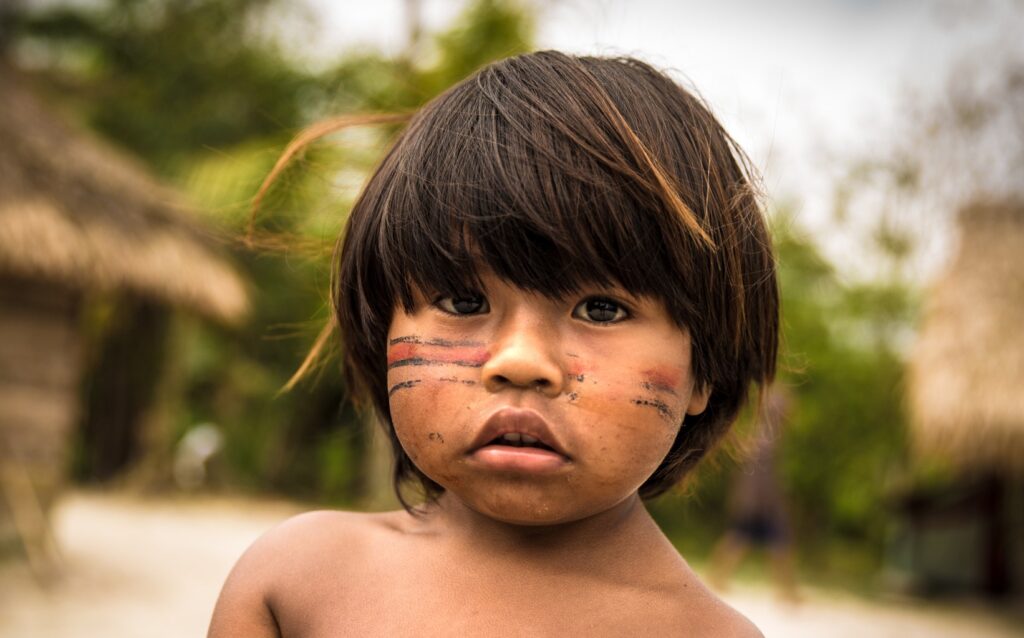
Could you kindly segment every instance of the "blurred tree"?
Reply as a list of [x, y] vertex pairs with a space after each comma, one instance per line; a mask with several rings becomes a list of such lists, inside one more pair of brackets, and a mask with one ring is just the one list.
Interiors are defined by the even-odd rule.
[[[883, 507], [892, 478], [905, 465], [906, 428], [902, 405], [903, 345], [915, 315], [916, 294], [898, 281], [844, 282], [809, 237], [802, 233], [791, 214], [782, 208], [774, 214], [773, 229], [782, 297], [782, 342], [779, 381], [789, 387], [794, 400], [780, 447], [780, 474], [792, 511], [799, 554], [815, 563], [817, 571], [864, 578], [875, 571], [883, 557], [888, 511]], [[751, 414], [746, 414], [726, 448], [725, 460], [702, 465], [686, 493], [675, 493], [654, 508], [657, 518], [678, 533], [682, 546], [700, 555], [724, 526], [729, 475], [738, 468], [729, 457], [743, 459], [746, 436], [753, 435]]]
[[842, 282], [809, 241], [799, 236], [789, 224], [776, 224], [776, 237], [783, 294], [784, 348], [781, 377], [795, 387], [795, 408], [783, 447], [782, 472], [796, 507], [797, 524], [810, 542], [831, 538], [868, 546], [874, 560], [880, 560], [887, 513], [880, 504], [884, 502], [888, 483], [905, 461], [905, 418], [902, 408], [902, 348], [914, 318], [915, 296], [902, 282], [879, 280], [861, 283]]
[[343, 58], [324, 74], [325, 85], [334, 88], [330, 107], [332, 111], [372, 110], [395, 111], [418, 107], [489, 62], [530, 50], [534, 32], [534, 23], [529, 5], [509, 0], [477, 0], [470, 3], [450, 28], [419, 43], [397, 59], [389, 58], [373, 52], [357, 53]]
[[150, 0], [107, 0], [91, 4], [71, 3], [44, 5], [43, 10], [31, 11], [27, 3], [15, 21], [21, 59], [28, 65], [45, 68], [65, 100], [74, 100], [94, 128], [142, 157], [165, 174], [172, 174], [176, 165], [205, 147], [222, 148], [259, 137], [273, 136], [302, 123], [304, 99], [316, 88], [315, 78], [291, 64], [271, 38], [261, 34], [261, 20], [280, 0], [189, 0], [177, 2]]
[[[450, 29], [440, 34], [419, 33], [419, 42], [397, 58], [365, 50], [345, 56], [320, 74], [304, 70], [277, 45], [269, 21], [298, 6], [278, 0], [98, 0], [93, 3], [64, 2], [18, 5], [9, 15], [17, 59], [49, 85], [62, 102], [107, 137], [138, 154], [168, 180], [184, 188], [210, 222], [231, 237], [239, 238], [246, 225], [249, 201], [289, 137], [310, 121], [343, 111], [388, 111], [413, 109], [485, 63], [530, 48], [532, 21], [528, 4], [487, 0], [472, 1]], [[183, 317], [174, 322], [173, 369], [184, 397], [178, 409], [176, 436], [195, 423], [214, 422], [224, 428], [226, 459], [235, 484], [278, 489], [306, 497], [351, 501], [363, 489], [361, 460], [365, 437], [344, 397], [341, 377], [329, 370], [294, 392], [277, 396], [327, 315], [328, 254], [359, 184], [379, 156], [393, 129], [346, 132], [306, 150], [278, 181], [262, 205], [256, 227], [263, 236], [277, 238], [286, 252], [237, 250], [237, 257], [257, 287], [251, 324], [233, 333]], [[97, 331], [99, 340], [123, 341], [108, 321]], [[96, 450], [79, 458], [96, 458]]]

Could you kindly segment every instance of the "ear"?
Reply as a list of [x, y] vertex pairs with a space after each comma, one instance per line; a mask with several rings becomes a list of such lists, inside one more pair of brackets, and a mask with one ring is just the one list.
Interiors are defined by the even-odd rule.
[[695, 386], [691, 394], [689, 403], [686, 410], [686, 415], [696, 415], [700, 414], [706, 409], [712, 390], [709, 384], [695, 383]]

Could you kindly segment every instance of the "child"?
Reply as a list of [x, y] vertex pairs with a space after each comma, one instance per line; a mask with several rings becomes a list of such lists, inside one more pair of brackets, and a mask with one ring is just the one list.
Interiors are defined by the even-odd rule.
[[541, 52], [498, 61], [420, 109], [373, 175], [353, 209], [340, 245], [333, 298], [348, 376], [371, 400], [394, 446], [396, 488], [414, 481], [423, 487], [425, 503], [383, 515], [317, 511], [291, 519], [257, 541], [240, 560], [225, 584], [210, 627], [210, 636], [757, 636], [757, 628], [706, 590], [653, 521], [642, 503], [674, 486], [729, 429], [753, 382], [764, 385], [773, 375], [777, 341], [777, 290], [769, 239], [742, 154], [702, 103], [642, 62]]

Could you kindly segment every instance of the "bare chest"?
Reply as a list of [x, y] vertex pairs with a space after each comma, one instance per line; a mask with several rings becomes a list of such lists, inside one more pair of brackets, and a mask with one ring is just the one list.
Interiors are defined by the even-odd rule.
[[331, 583], [323, 582], [279, 606], [278, 620], [284, 637], [355, 636], [565, 636], [679, 635], [681, 600], [674, 600], [666, 593], [604, 584], [587, 578], [585, 574], [553, 573], [541, 575], [516, 573], [475, 573], [465, 567], [422, 570], [411, 568], [403, 572], [355, 573]]

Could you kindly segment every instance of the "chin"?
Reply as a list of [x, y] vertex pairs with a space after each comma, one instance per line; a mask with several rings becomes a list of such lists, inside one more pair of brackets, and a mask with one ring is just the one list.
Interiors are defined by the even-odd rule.
[[505, 508], [500, 510], [476, 510], [480, 513], [496, 521], [510, 525], [526, 527], [541, 527], [569, 523], [584, 517], [582, 516], [567, 516], [539, 509], [515, 508]]
[[[457, 495], [466, 505], [478, 513], [500, 522], [512, 525], [541, 527], [569, 523], [586, 518], [601, 511], [601, 507], [586, 507], [579, 503], [573, 503], [571, 494], [566, 498], [553, 498], [549, 496], [530, 497], [526, 490], [517, 490], [514, 494], [504, 495], [492, 493], [482, 498], [465, 498], [461, 495]], [[574, 507], [566, 507], [571, 503]]]

